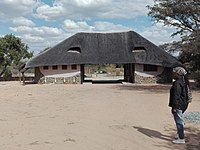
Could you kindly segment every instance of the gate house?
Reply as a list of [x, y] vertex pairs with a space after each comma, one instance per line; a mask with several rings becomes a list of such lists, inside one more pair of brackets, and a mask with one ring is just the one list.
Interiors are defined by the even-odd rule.
[[180, 64], [177, 59], [172, 56], [149, 41], [140, 35], [133, 31], [128, 32], [114, 33], [78, 33], [70, 37], [53, 47], [39, 54], [28, 61], [24, 69], [34, 68], [35, 72], [35, 76], [34, 81], [37, 83], [49, 83], [53, 82], [58, 83], [80, 83], [80, 84], [84, 82], [84, 65], [89, 64], [123, 64], [124, 68], [124, 81], [134, 83], [148, 83], [167, 82], [171, 82], [171, 68]]

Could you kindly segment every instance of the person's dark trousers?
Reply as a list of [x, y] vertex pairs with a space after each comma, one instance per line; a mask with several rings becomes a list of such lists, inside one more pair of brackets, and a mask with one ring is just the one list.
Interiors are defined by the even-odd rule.
[[173, 112], [174, 119], [176, 124], [178, 134], [180, 139], [184, 139], [184, 126], [183, 115], [182, 110], [176, 109], [176, 112]]

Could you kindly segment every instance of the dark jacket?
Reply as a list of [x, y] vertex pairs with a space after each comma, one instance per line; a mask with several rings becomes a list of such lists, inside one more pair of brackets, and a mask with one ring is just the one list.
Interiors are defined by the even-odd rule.
[[179, 109], [183, 111], [184, 113], [188, 106], [187, 98], [186, 85], [183, 80], [182, 78], [179, 79], [173, 82], [173, 84], [170, 90], [170, 95], [169, 106], [173, 108], [174, 109]]

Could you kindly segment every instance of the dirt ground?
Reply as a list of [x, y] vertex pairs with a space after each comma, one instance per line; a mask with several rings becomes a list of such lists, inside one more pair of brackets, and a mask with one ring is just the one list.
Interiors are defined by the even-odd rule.
[[[200, 150], [200, 125], [186, 122], [186, 139], [187, 141], [185, 145], [175, 145], [170, 143], [176, 132], [173, 119], [168, 106], [169, 89], [170, 85], [145, 85], [123, 84], [94, 84], [72, 85], [60, 85], [56, 84], [42, 85], [29, 85], [23, 86], [16, 82], [0, 82], [0, 149], [3, 150]], [[200, 111], [200, 91], [193, 91], [193, 101], [186, 112]]]

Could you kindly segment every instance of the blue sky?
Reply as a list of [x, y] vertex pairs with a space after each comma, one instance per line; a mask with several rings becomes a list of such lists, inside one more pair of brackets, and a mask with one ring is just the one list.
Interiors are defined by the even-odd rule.
[[174, 31], [175, 29], [171, 27], [164, 27], [162, 23], [155, 24], [152, 19], [147, 16], [148, 10], [145, 6], [154, 4], [153, 0], [0, 0], [0, 37], [11, 33], [21, 38], [29, 46], [29, 50], [34, 52], [36, 54], [47, 47], [51, 47], [72, 35], [78, 32], [122, 32], [131, 30], [135, 31], [157, 45], [180, 39], [177, 37], [173, 38], [170, 36]]

